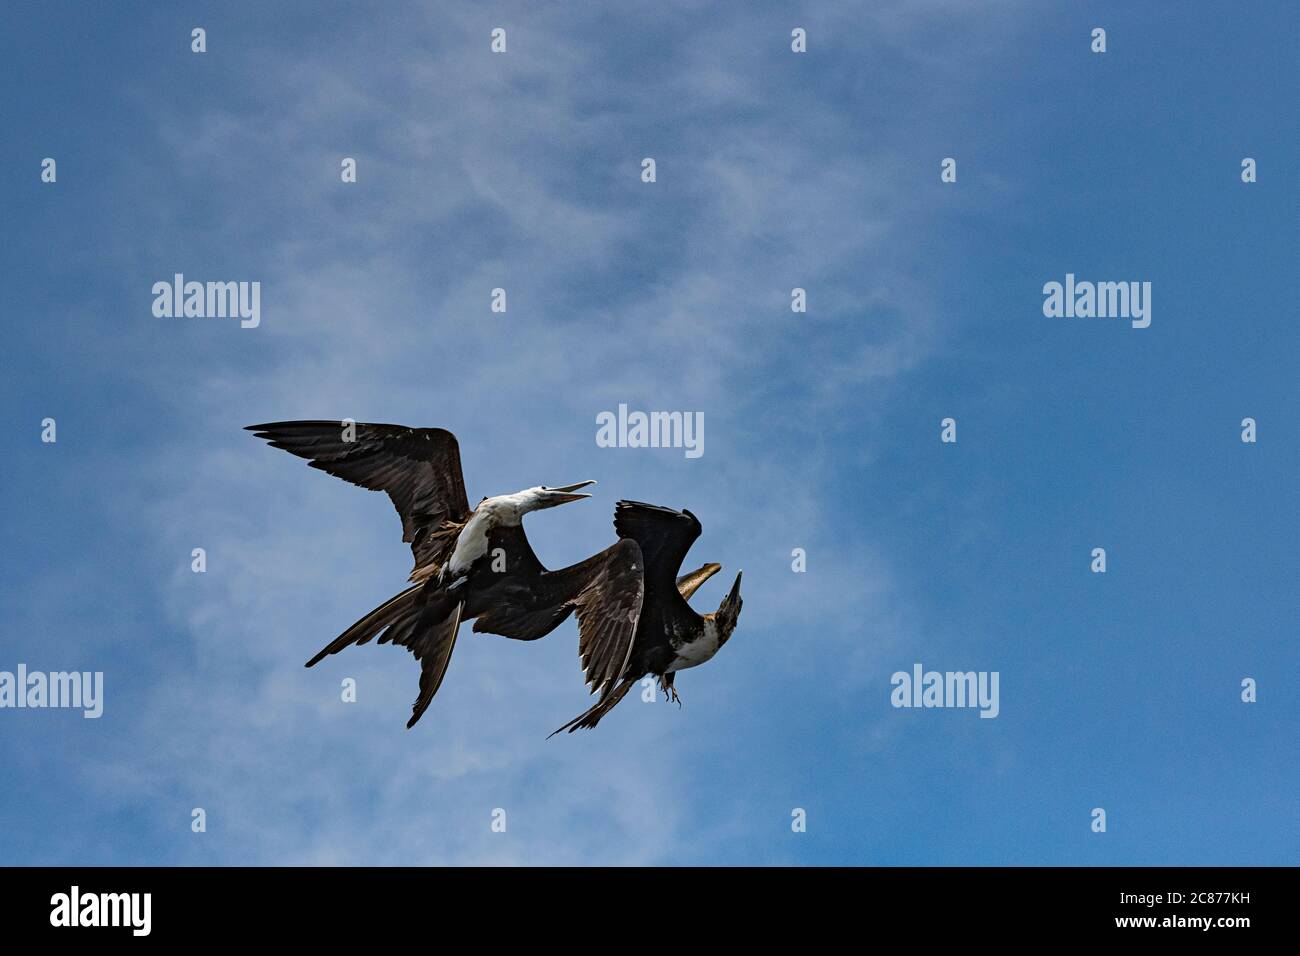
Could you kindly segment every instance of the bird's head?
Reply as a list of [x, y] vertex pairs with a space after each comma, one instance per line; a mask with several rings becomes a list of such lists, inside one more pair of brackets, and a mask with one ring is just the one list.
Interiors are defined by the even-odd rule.
[[522, 493], [524, 500], [521, 510], [525, 512], [540, 510], [591, 497], [585, 493], [576, 493], [578, 489], [595, 484], [594, 479], [569, 485], [557, 487], [540, 486], [529, 489]]
[[713, 617], [718, 636], [719, 647], [728, 640], [735, 628], [743, 605], [740, 590], [742, 572], [738, 573], [732, 588], [719, 606]]

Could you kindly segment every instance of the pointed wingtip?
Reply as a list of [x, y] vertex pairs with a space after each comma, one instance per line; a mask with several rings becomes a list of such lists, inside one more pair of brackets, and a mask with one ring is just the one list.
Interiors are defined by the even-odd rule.
[[244, 430], [255, 432], [269, 432], [288, 429], [295, 429], [303, 427], [312, 427], [324, 424], [333, 424], [333, 421], [319, 422], [305, 420], [299, 421], [275, 421], [243, 426]]
[[585, 714], [571, 720], [557, 729], [547, 736], [547, 740], [562, 732], [567, 731], [571, 733], [578, 728], [580, 719]]

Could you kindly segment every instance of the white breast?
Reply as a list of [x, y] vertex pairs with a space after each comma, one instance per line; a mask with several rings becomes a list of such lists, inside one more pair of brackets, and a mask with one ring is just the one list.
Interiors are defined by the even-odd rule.
[[467, 573], [473, 564], [487, 553], [489, 544], [488, 539], [489, 533], [496, 527], [520, 523], [521, 515], [516, 501], [517, 495], [507, 495], [487, 499], [481, 502], [470, 519], [457, 538], [456, 545], [443, 571], [444, 580], [450, 583]]
[[677, 655], [666, 672], [674, 672], [696, 666], [708, 661], [716, 654], [719, 648], [718, 634], [713, 620], [705, 619], [703, 632], [697, 640], [682, 645], [675, 650]]

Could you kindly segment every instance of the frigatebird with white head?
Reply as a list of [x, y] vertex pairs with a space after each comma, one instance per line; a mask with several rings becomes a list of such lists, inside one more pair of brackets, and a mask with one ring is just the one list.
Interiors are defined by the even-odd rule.
[[602, 679], [617, 675], [623, 666], [640, 610], [643, 591], [640, 552], [635, 541], [622, 540], [580, 563], [553, 572], [546, 569], [533, 553], [521, 524], [527, 513], [590, 497], [578, 490], [596, 482], [588, 481], [557, 487], [535, 486], [513, 494], [484, 498], [475, 509], [469, 509], [456, 437], [444, 429], [327, 421], [291, 421], [248, 426], [259, 438], [310, 462], [311, 466], [367, 489], [387, 492], [402, 520], [403, 540], [410, 544], [415, 561], [409, 580], [412, 585], [359, 620], [307, 662], [308, 667], [353, 644], [390, 643], [408, 648], [421, 663], [420, 689], [407, 728], [417, 723], [443, 682], [461, 621], [477, 618], [474, 629], [525, 641], [545, 637], [576, 610], [585, 666]]
[[[622, 542], [635, 542], [642, 558], [644, 591], [638, 622], [625, 653], [624, 668], [611, 678], [607, 671], [592, 673], [583, 643], [586, 635], [580, 635], [580, 652], [592, 693], [601, 693], [597, 704], [553, 733], [593, 728], [646, 674], [655, 676], [664, 692], [680, 703], [674, 684], [675, 673], [707, 662], [725, 645], [734, 632], [743, 603], [740, 593], [742, 571], [716, 611], [702, 615], [693, 610], [687, 600], [701, 584], [720, 569], [720, 564], [707, 564], [691, 574], [676, 577], [687, 552], [703, 528], [693, 513], [623, 499], [616, 504], [614, 524]], [[613, 656], [617, 657], [622, 649], [614, 648]]]

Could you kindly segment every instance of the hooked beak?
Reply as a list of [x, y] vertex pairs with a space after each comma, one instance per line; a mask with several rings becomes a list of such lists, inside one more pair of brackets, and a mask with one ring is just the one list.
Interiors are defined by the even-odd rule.
[[548, 488], [544, 490], [539, 508], [547, 508], [591, 497], [591, 495], [584, 493], [575, 493], [578, 489], [597, 484], [594, 479], [573, 484], [554, 488]]

